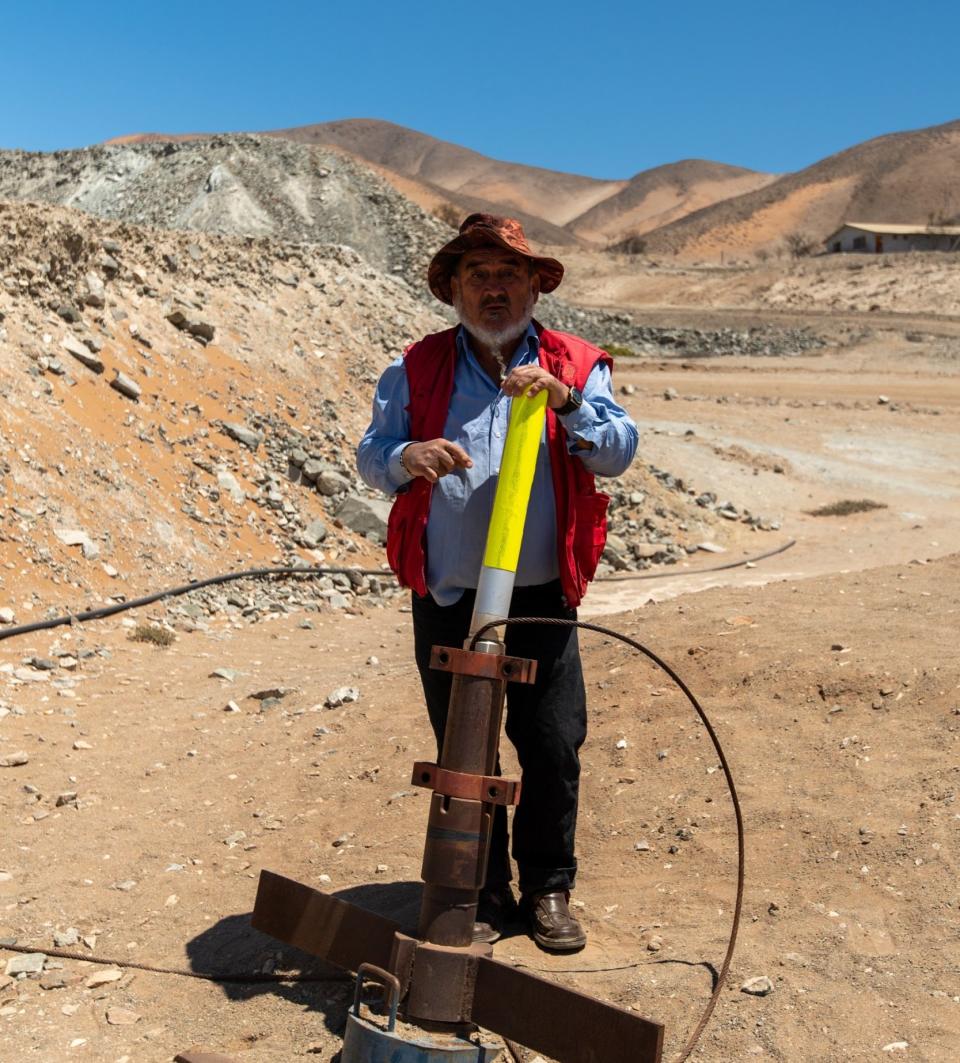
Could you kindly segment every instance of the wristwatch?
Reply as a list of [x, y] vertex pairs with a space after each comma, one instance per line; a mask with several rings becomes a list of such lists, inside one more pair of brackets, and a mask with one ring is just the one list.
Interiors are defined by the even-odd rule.
[[583, 397], [580, 391], [574, 387], [570, 387], [567, 401], [560, 407], [555, 410], [556, 414], [562, 416], [572, 413], [579, 409], [583, 403]]

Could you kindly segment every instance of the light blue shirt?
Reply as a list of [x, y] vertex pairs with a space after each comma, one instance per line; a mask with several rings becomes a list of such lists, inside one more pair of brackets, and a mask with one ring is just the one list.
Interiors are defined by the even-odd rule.
[[[435, 600], [444, 606], [455, 603], [466, 589], [477, 585], [512, 401], [480, 366], [470, 346], [467, 332], [461, 327], [456, 334], [457, 358], [444, 438], [461, 446], [474, 462], [470, 469], [455, 469], [434, 484], [427, 528], [427, 586]], [[629, 466], [637, 449], [638, 433], [635, 424], [613, 398], [609, 368], [598, 362], [586, 381], [581, 409], [559, 418], [569, 438], [569, 450], [594, 475], [617, 476]], [[357, 448], [359, 475], [371, 486], [392, 495], [403, 489], [413, 479], [400, 464], [400, 454], [410, 438], [408, 381], [401, 356], [383, 372], [374, 395], [372, 421]], [[558, 578], [556, 512], [545, 429], [536, 467], [516, 577], [516, 586], [539, 585]], [[538, 362], [540, 343], [532, 323], [518, 344], [507, 369]], [[577, 449], [577, 439], [593, 444], [590, 449]]]

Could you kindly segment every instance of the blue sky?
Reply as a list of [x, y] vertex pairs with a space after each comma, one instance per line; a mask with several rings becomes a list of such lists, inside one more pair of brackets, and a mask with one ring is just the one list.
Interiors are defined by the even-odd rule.
[[0, 63], [0, 147], [46, 150], [90, 144], [125, 132], [258, 130], [355, 117], [383, 118], [500, 158], [600, 177], [623, 177], [679, 158], [698, 157], [777, 172], [797, 169], [872, 136], [960, 119], [960, 75], [952, 52], [960, 35], [960, 2], [943, 0], [830, 0], [706, 3], [590, 2], [386, 3], [365, 0], [204, 3], [51, 3], [11, 3], [3, 16], [4, 59]]

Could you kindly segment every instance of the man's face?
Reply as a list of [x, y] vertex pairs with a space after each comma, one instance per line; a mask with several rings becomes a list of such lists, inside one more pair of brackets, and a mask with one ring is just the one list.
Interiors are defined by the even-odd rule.
[[531, 318], [533, 307], [539, 295], [539, 275], [531, 274], [527, 260], [521, 256], [499, 248], [481, 248], [462, 255], [451, 281], [451, 289], [455, 306], [461, 321], [471, 333], [494, 346], [522, 336]]

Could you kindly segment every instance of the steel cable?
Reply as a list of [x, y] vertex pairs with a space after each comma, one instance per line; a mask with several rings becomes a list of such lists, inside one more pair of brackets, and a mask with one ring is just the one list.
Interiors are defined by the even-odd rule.
[[606, 627], [588, 622], [551, 618], [524, 617], [495, 620], [479, 628], [472, 637], [471, 646], [472, 650], [485, 633], [498, 626], [538, 624], [576, 628], [592, 631], [623, 642], [644, 655], [668, 675], [692, 705], [707, 731], [719, 759], [732, 801], [735, 816], [738, 852], [736, 897], [728, 945], [717, 979], [717, 983], [702, 1015], [680, 1054], [677, 1063], [683, 1063], [688, 1058], [714, 1010], [725, 983], [734, 952], [741, 914], [744, 886], [744, 828], [741, 808], [730, 768], [716, 733], [700, 703], [679, 675], [664, 661], [651, 650], [627, 636]]

